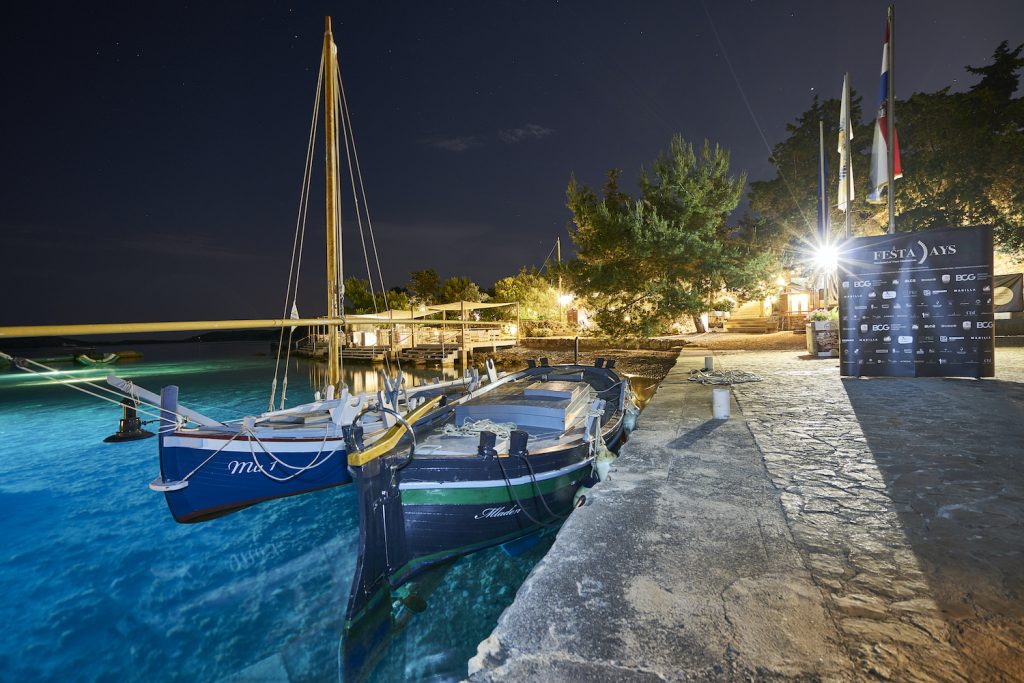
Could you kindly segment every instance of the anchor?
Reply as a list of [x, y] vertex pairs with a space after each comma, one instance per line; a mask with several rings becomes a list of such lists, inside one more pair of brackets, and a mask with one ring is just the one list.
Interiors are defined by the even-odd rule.
[[112, 443], [139, 440], [155, 436], [152, 432], [142, 429], [142, 423], [137, 414], [136, 405], [132, 400], [126, 398], [121, 401], [124, 416], [120, 419], [118, 431], [114, 434], [105, 438], [104, 442]]

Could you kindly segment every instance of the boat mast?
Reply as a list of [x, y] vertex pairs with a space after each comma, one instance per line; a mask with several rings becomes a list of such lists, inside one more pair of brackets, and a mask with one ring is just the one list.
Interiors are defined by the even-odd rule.
[[[337, 48], [333, 40], [330, 17], [326, 17], [324, 41], [324, 74], [326, 163], [326, 232], [328, 319], [339, 319], [340, 309], [340, 292], [338, 273], [338, 239], [339, 227], [337, 153], [336, 66]], [[341, 380], [339, 337], [337, 325], [329, 325], [328, 366], [328, 383], [336, 387]]]

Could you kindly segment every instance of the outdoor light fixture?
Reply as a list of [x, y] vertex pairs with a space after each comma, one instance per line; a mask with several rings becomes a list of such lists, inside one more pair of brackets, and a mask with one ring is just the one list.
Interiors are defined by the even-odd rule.
[[838, 248], [834, 245], [828, 244], [818, 245], [813, 254], [813, 262], [816, 269], [823, 272], [831, 273], [836, 271], [838, 267]]

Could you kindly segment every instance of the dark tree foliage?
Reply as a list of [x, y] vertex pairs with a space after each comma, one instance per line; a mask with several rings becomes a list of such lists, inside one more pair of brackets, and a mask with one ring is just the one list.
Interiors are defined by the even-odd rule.
[[[951, 93], [948, 88], [932, 93], [918, 93], [895, 104], [904, 177], [896, 181], [895, 198], [898, 230], [909, 231], [938, 227], [993, 224], [998, 244], [1003, 251], [1024, 253], [1024, 98], [1014, 96], [1024, 62], [1021, 45], [1011, 51], [1004, 41], [995, 50], [990, 64], [966, 69], [982, 79], [966, 93]], [[773, 180], [751, 183], [750, 206], [755, 215], [773, 227], [781, 240], [805, 240], [814, 235], [816, 217], [818, 121], [824, 120], [826, 151], [828, 155], [833, 230], [841, 230], [846, 218], [835, 209], [838, 180], [838, 133], [839, 99], [819, 101], [815, 96], [809, 109], [787, 126], [788, 138], [774, 147], [771, 160], [778, 173]], [[886, 207], [866, 204], [874, 119], [854, 127], [853, 170], [856, 187], [853, 221], [854, 234], [878, 234], [888, 223]], [[853, 98], [853, 121], [860, 120], [860, 98]]]
[[662, 332], [673, 320], [705, 311], [724, 289], [750, 294], [757, 290], [767, 270], [773, 266], [773, 254], [751, 240], [750, 230], [726, 226], [726, 218], [738, 203], [745, 181], [742, 175], [737, 179], [729, 174], [729, 152], [716, 146], [712, 149], [706, 141], [698, 154], [677, 134], [665, 152], [639, 177], [639, 197], [635, 199], [618, 189], [619, 169], [610, 170], [600, 196], [571, 178], [567, 192], [567, 205], [573, 214], [574, 226], [569, 228], [578, 256], [565, 266], [576, 294], [586, 296], [603, 331], [614, 335], [645, 336]]
[[369, 281], [353, 277], [345, 278], [345, 312], [352, 314], [362, 314], [386, 311], [390, 308], [406, 310], [410, 307], [409, 297], [402, 290], [394, 288], [385, 292], [378, 291], [372, 292]]
[[[789, 242], [795, 245], [813, 240], [817, 233], [817, 211], [819, 135], [819, 121], [824, 122], [824, 139], [831, 184], [829, 188], [830, 217], [834, 234], [841, 234], [845, 227], [845, 214], [836, 209], [839, 170], [840, 166], [838, 153], [840, 102], [838, 98], [821, 101], [815, 94], [810, 108], [785, 128], [790, 136], [774, 147], [769, 159], [777, 172], [773, 180], [751, 182], [749, 196], [751, 211], [762, 220], [766, 238], [768, 225], [777, 248]], [[874, 123], [854, 125], [852, 147], [852, 173], [854, 180], [853, 224], [855, 233], [877, 231], [877, 223], [870, 223], [872, 217], [879, 213], [877, 207], [865, 202]], [[851, 120], [860, 121], [862, 98], [851, 91]]]
[[896, 107], [905, 177], [896, 183], [897, 229], [910, 231], [935, 227], [986, 224], [994, 225], [997, 244], [1006, 252], [1024, 253], [1024, 98], [1013, 98], [1024, 61], [1019, 56], [1023, 46], [1009, 51], [1004, 41], [994, 52], [992, 64], [981, 67], [966, 67], [969, 72], [982, 75], [982, 80], [966, 93], [949, 93], [948, 88], [935, 93], [917, 93]]
[[454, 276], [446, 280], [441, 287], [440, 294], [440, 303], [455, 303], [461, 301], [474, 302], [478, 302], [482, 301], [482, 294], [478, 286], [470, 279], [466, 277]]
[[424, 305], [429, 305], [437, 303], [440, 292], [441, 279], [433, 269], [425, 269], [427, 270], [414, 271], [410, 273], [410, 281], [408, 290], [417, 303]]

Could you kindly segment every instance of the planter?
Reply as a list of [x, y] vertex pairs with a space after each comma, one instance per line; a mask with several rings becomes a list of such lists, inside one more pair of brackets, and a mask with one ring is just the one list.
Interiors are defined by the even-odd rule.
[[816, 321], [811, 321], [806, 324], [807, 349], [809, 354], [825, 357], [837, 357], [839, 353], [839, 328], [838, 321], [832, 320]]

